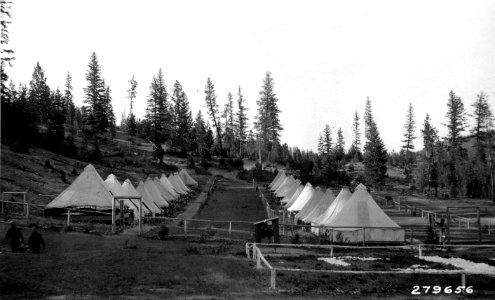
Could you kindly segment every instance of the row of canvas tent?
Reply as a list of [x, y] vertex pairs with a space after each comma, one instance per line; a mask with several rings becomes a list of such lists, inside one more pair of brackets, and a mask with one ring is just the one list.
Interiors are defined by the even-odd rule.
[[134, 216], [137, 216], [139, 212], [139, 201], [131, 197], [141, 197], [142, 203], [143, 215], [149, 215], [154, 216], [163, 214], [167, 210], [180, 204], [187, 198], [191, 191], [191, 188], [197, 187], [198, 183], [183, 168], [179, 173], [171, 174], [167, 177], [163, 173], [159, 179], [158, 177], [152, 178], [148, 177], [145, 181], [140, 181], [136, 189], [130, 180], [126, 179], [121, 186], [115, 175], [111, 174], [104, 181], [93, 166], [90, 163], [79, 176], [74, 180], [75, 181], [46, 206], [46, 210], [55, 209], [82, 208], [92, 208], [96, 210], [107, 210], [112, 208], [112, 201], [116, 201], [115, 207], [120, 208], [120, 200], [115, 200], [114, 197], [130, 196], [131, 198], [127, 199], [123, 199], [123, 205], [134, 212]]
[[342, 188], [336, 198], [331, 189], [324, 190], [319, 187], [313, 187], [309, 182], [303, 186], [300, 181], [292, 176], [287, 176], [284, 171], [280, 171], [268, 187], [275, 197], [279, 199], [284, 212], [293, 217], [294, 221], [298, 221], [311, 224], [311, 231], [315, 234], [328, 235], [331, 240], [337, 242], [376, 242], [404, 242], [405, 231], [384, 212], [375, 201], [363, 184], [359, 184], [352, 194], [348, 187]]

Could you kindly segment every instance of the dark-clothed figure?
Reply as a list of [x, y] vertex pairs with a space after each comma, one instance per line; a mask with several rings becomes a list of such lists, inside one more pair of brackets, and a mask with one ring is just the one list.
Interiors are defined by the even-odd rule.
[[45, 243], [40, 233], [36, 231], [37, 227], [36, 225], [31, 225], [32, 231], [32, 232], [28, 240], [28, 244], [33, 253], [37, 253], [36, 254], [40, 253], [40, 247], [42, 246], [44, 250], [45, 248]]
[[9, 242], [10, 242], [11, 248], [13, 253], [17, 253], [19, 250], [22, 242], [24, 242], [24, 238], [20, 230], [20, 229], [17, 228], [15, 223], [12, 223], [10, 228], [7, 232], [5, 239]]

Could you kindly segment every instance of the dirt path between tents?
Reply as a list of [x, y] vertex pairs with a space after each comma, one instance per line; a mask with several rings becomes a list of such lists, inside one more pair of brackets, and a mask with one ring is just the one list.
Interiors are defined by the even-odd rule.
[[266, 215], [263, 206], [251, 184], [231, 176], [223, 176], [216, 184], [213, 192], [205, 203], [203, 208], [195, 215], [195, 218], [221, 221], [243, 221], [254, 222], [266, 219]]

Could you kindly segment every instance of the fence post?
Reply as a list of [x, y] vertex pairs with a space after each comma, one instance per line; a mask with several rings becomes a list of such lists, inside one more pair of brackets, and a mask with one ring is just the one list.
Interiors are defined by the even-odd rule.
[[463, 273], [461, 275], [461, 286], [466, 287], [466, 275], [467, 274]]
[[275, 289], [276, 287], [276, 269], [271, 269], [271, 283], [270, 288]]
[[70, 218], [71, 216], [70, 215], [71, 209], [68, 209], [67, 214], [67, 227], [71, 226], [70, 225]]
[[29, 212], [27, 211], [28, 209], [28, 207], [26, 205], [26, 194], [27, 190], [23, 193], [23, 197], [24, 209], [25, 211], [24, 212], [27, 216], [28, 218]]
[[480, 213], [480, 209], [481, 208], [477, 207], [477, 215], [478, 231], [479, 242], [481, 245], [482, 241], [482, 234], [481, 230]]
[[419, 258], [422, 258], [422, 251], [421, 244], [419, 244], [418, 247], [418, 252]]
[[331, 244], [331, 249], [330, 247], [331, 253], [330, 251], [330, 256], [333, 257], [333, 244]]
[[286, 236], [285, 235], [285, 212], [286, 211], [282, 210], [282, 235]]
[[187, 219], [184, 219], [184, 234], [187, 238]]
[[410, 244], [413, 245], [413, 228], [410, 228]]
[[229, 240], [233, 239], [232, 238], [232, 221], [229, 221]]
[[365, 227], [362, 227], [363, 233], [363, 246], [365, 246]]
[[257, 269], [261, 269], [261, 259], [260, 255], [261, 256], [259, 252], [258, 253], [259, 249], [257, 248], [256, 247], [257, 256], [256, 254]]
[[112, 221], [112, 233], [116, 232], [115, 231], [115, 199], [116, 198], [112, 197], [112, 219], [111, 217]]
[[29, 219], [29, 204], [27, 203], [25, 203], [26, 209], [26, 218]]

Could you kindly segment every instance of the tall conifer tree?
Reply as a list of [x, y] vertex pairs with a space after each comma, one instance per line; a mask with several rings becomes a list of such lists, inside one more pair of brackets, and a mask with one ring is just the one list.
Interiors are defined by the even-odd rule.
[[245, 100], [241, 92], [241, 88], [239, 85], [238, 94], [238, 98], [237, 102], [238, 110], [236, 114], [235, 126], [236, 130], [236, 135], [239, 142], [239, 154], [242, 158], [243, 147], [246, 142], [247, 138], [247, 124], [248, 118], [246, 114], [247, 109], [244, 104]]
[[210, 78], [208, 77], [206, 86], [205, 87], [205, 98], [207, 110], [208, 114], [213, 122], [215, 129], [216, 129], [217, 139], [220, 151], [223, 149], [222, 141], [221, 126], [218, 114], [219, 114], [218, 107], [216, 100], [214, 85]]

